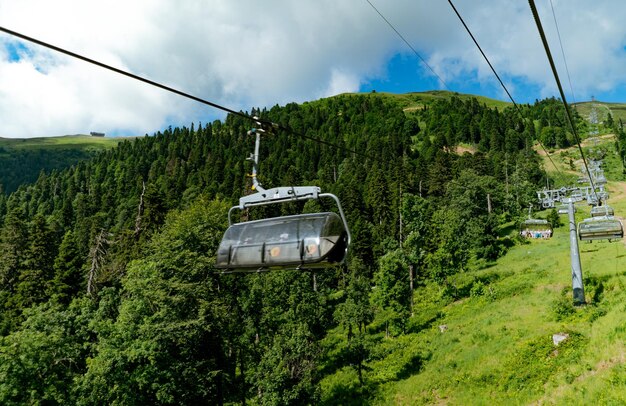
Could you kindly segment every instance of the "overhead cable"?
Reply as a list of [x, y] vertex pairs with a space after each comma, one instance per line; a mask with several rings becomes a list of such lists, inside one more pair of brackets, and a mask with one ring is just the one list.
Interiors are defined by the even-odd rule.
[[[523, 119], [524, 117], [523, 113], [520, 108], [515, 101], [502, 80], [491, 63], [489, 59], [483, 51], [482, 48], [458, 11], [451, 0], [448, 0], [448, 2], [466, 30], [477, 47], [499, 82], [513, 104], [515, 108]], [[550, 155], [544, 146], [541, 142], [538, 136], [537, 141], [554, 167], [561, 178], [563, 179], [561, 172], [552, 159]]]
[[377, 13], [389, 26], [398, 36], [413, 52], [421, 61], [438, 79], [448, 91], [452, 91], [441, 77], [427, 62], [416, 50], [406, 39], [394, 26], [370, 1], [371, 0], [366, 0], [367, 2]]
[[505, 91], [511, 101], [515, 107], [515, 108], [519, 110], [519, 108], [505, 85], [498, 74], [488, 58], [484, 52], [471, 31], [452, 2], [451, 0], [447, 0], [455, 13], [463, 25], [473, 41], [479, 50], [485, 60], [491, 69], [497, 79]]
[[0, 31], [19, 38], [80, 60], [100, 67], [164, 90], [192, 100], [215, 108], [236, 116], [251, 120], [260, 125], [268, 129], [275, 128], [285, 131], [302, 138], [306, 139], [357, 155], [370, 158], [367, 154], [360, 153], [354, 150], [297, 132], [290, 128], [258, 117], [254, 117], [249, 115], [201, 98], [163, 84], [134, 74], [129, 72], [95, 60], [65, 49], [0, 26]]
[[566, 115], [580, 153], [593, 191], [597, 201], [600, 202], [585, 156], [583, 151], [578, 133], [574, 124], [571, 112], [565, 96], [551, 52], [535, 5], [534, 0], [529, 0], [529, 4], [541, 38], [548, 60], [556, 82], [560, 95], [566, 111]]
[[572, 96], [573, 103], [575, 104], [576, 102], [573, 88], [569, 71], [561, 37], [553, 4], [552, 0], [550, 0], [550, 3], [554, 20], [558, 38], [563, 59], [569, 83]]

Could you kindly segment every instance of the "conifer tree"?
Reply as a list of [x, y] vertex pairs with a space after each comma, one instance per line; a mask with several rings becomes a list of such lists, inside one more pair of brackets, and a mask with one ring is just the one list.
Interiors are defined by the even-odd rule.
[[23, 269], [19, 276], [16, 288], [16, 293], [12, 300], [16, 307], [21, 308], [26, 308], [38, 303], [44, 302], [47, 298], [47, 284], [52, 279], [53, 273], [53, 265], [56, 254], [56, 246], [53, 233], [49, 228], [45, 220], [42, 216], [38, 215], [33, 220], [29, 234], [31, 240], [29, 246], [23, 265]]
[[80, 254], [74, 234], [70, 229], [64, 236], [59, 248], [59, 252], [54, 262], [54, 276], [50, 282], [48, 288], [49, 296], [54, 297], [61, 303], [68, 304], [72, 297], [76, 297], [80, 291], [84, 291], [84, 284], [83, 267], [85, 264], [85, 260]]

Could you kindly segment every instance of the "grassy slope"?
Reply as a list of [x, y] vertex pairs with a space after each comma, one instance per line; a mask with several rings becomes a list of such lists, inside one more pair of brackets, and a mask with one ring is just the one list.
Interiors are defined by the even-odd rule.
[[119, 138], [94, 137], [82, 135], [72, 136], [19, 139], [0, 138], [0, 182], [5, 192], [11, 192], [15, 190], [22, 184], [34, 182], [42, 170], [48, 172], [54, 169], [63, 169], [83, 160], [89, 159], [98, 151], [116, 146], [120, 140]]
[[[566, 228], [556, 229], [555, 237], [548, 241], [536, 241], [515, 248], [493, 268], [472, 273], [474, 278], [489, 277], [493, 282], [484, 284], [483, 295], [477, 295], [448, 304], [442, 310], [442, 316], [429, 328], [413, 336], [413, 340], [427, 343], [431, 356], [419, 373], [385, 386], [378, 400], [383, 404], [437, 403], [442, 400], [454, 404], [521, 403], [543, 402], [592, 404], [601, 400], [626, 401], [624, 389], [615, 386], [615, 381], [626, 377], [625, 359], [626, 353], [625, 342], [626, 259], [623, 242], [585, 244], [581, 246], [581, 258], [588, 306], [575, 309], [571, 307], [571, 284], [568, 234]], [[569, 332], [571, 340], [556, 348], [551, 341], [552, 333]], [[442, 334], [436, 326], [446, 324], [448, 329]]]
[[475, 98], [482, 104], [486, 104], [488, 107], [501, 109], [510, 106], [511, 103], [503, 101], [492, 99], [486, 97], [473, 95], [455, 93], [447, 91], [429, 91], [425, 92], [417, 92], [401, 94], [389, 93], [384, 92], [368, 93], [379, 95], [393, 99], [399, 103], [403, 108], [405, 112], [409, 112], [421, 109], [426, 105], [430, 104], [439, 99], [445, 99], [456, 96], [463, 100]]
[[588, 119], [591, 112], [592, 106], [596, 106], [597, 116], [599, 121], [605, 120], [609, 111], [610, 111], [612, 116], [615, 121], [621, 119], [626, 123], [626, 105], [622, 103], [611, 103], [597, 101], [593, 102], [582, 102], [574, 104], [575, 107], [578, 112], [583, 118]]
[[[582, 161], [580, 157], [580, 153], [577, 147], [560, 150], [548, 150], [549, 158], [537, 143], [534, 148], [543, 158], [544, 169], [554, 178], [557, 183], [557, 187], [568, 185], [575, 181], [581, 175]], [[622, 166], [620, 165], [619, 156], [615, 150], [615, 135], [611, 133], [594, 138], [589, 138], [582, 140], [581, 144], [584, 152], [587, 159], [595, 155], [594, 151], [603, 150], [608, 151], [604, 159], [604, 168], [607, 179], [618, 181], [625, 181], [626, 178], [622, 172]], [[570, 157], [574, 165], [574, 170], [569, 166]]]
[[405, 111], [409, 111], [413, 109], [418, 109], [438, 99], [449, 98], [454, 95], [463, 100], [475, 98], [482, 104], [486, 104], [488, 107], [502, 109], [511, 105], [511, 103], [503, 101], [492, 99], [486, 97], [473, 95], [454, 93], [446, 91], [428, 91], [430, 92], [409, 93], [395, 96], [399, 99], [402, 100], [406, 103]]
[[[410, 333], [398, 338], [386, 338], [375, 321], [370, 327], [372, 354], [366, 365], [371, 369], [365, 374], [366, 387], [359, 388], [354, 370], [347, 365], [322, 380], [324, 404], [360, 404], [359, 396], [368, 398], [375, 404], [625, 404], [626, 400], [626, 249], [625, 241], [584, 243], [579, 246], [588, 306], [573, 308], [572, 303], [569, 233], [566, 225], [556, 229], [554, 238], [517, 245], [491, 267], [459, 274], [453, 282], [460, 299], [454, 301], [435, 285], [420, 287], [415, 292], [415, 314], [409, 322]], [[611, 174], [620, 173], [615, 167], [607, 171], [609, 180], [610, 202], [618, 216], [626, 213], [626, 183], [612, 180]], [[551, 335], [561, 332], [569, 333], [571, 338], [555, 348]], [[339, 329], [327, 338], [326, 344], [332, 347], [338, 336], [346, 333]], [[586, 217], [589, 207], [581, 206], [576, 220]], [[326, 361], [331, 364], [339, 348]], [[440, 325], [447, 325], [447, 330], [440, 332]]]
[[0, 147], [3, 147], [7, 151], [13, 149], [19, 150], [28, 149], [67, 149], [72, 148], [98, 150], [114, 147], [121, 139], [117, 138], [97, 137], [93, 137], [85, 135], [66, 135], [68, 136], [52, 137], [24, 138], [20, 139], [10, 138], [0, 138]]

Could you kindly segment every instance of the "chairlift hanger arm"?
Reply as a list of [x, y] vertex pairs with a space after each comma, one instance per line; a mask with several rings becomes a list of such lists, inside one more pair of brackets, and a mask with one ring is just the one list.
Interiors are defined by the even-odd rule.
[[242, 210], [248, 207], [291, 201], [296, 201], [313, 199], [317, 199], [320, 193], [320, 188], [316, 186], [291, 186], [287, 187], [278, 187], [266, 190], [265, 189], [261, 189], [256, 193], [246, 196], [240, 198], [238, 207]]

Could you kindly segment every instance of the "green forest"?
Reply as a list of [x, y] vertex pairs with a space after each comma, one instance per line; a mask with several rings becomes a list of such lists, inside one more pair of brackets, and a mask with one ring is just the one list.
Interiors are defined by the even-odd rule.
[[[267, 133], [261, 141], [259, 179], [265, 187], [315, 185], [340, 197], [353, 238], [346, 264], [324, 271], [273, 271], [256, 274], [221, 274], [214, 269], [216, 249], [228, 225], [227, 210], [249, 191], [251, 164], [245, 160], [254, 149], [254, 139], [245, 134], [255, 123], [231, 114], [223, 122], [197, 123], [122, 142], [66, 168], [40, 172], [36, 181], [0, 195], [0, 404], [16, 404], [255, 404], [259, 405], [381, 403], [381, 387], [417, 374], [436, 355], [424, 344], [406, 338], [435, 326], [441, 304], [488, 293], [489, 277], [473, 284], [457, 284], [459, 274], [487, 268], [521, 242], [514, 230], [548, 180], [543, 161], [535, 149], [539, 140], [548, 150], [574, 145], [560, 100], [548, 99], [518, 107], [490, 107], [474, 98], [436, 98], [407, 111], [394, 97], [374, 93], [339, 96], [306, 103], [251, 110], [251, 114], [292, 130]], [[312, 201], [250, 210], [251, 219], [332, 209]], [[616, 128], [622, 162], [626, 153], [624, 132]], [[577, 128], [584, 132], [588, 124], [575, 114]]]

